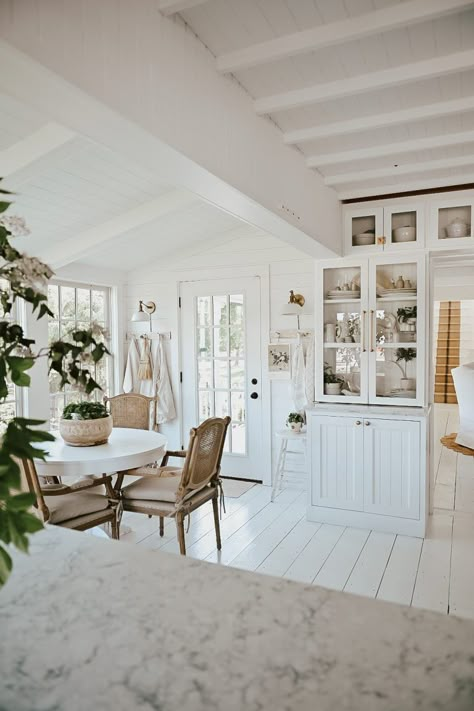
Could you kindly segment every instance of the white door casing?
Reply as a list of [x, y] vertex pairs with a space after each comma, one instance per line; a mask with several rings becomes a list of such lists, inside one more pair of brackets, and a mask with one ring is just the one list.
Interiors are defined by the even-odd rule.
[[190, 429], [208, 417], [231, 415], [232, 419], [222, 461], [222, 475], [262, 481], [264, 429], [263, 425], [261, 337], [260, 278], [254, 276], [226, 279], [214, 279], [180, 282], [181, 311], [181, 332], [182, 408], [184, 447]]

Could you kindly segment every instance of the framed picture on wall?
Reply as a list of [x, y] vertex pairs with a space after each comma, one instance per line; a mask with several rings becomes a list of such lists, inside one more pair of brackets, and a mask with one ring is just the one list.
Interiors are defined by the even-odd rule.
[[268, 367], [269, 377], [272, 379], [290, 379], [291, 371], [291, 345], [288, 343], [270, 343], [268, 346]]

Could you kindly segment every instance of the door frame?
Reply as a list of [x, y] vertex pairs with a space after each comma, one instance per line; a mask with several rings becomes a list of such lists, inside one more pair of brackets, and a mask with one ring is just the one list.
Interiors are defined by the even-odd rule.
[[[272, 480], [272, 446], [271, 415], [272, 411], [271, 392], [271, 385], [268, 372], [268, 365], [264, 356], [268, 342], [270, 330], [270, 277], [268, 264], [259, 266], [219, 267], [185, 271], [180, 272], [177, 276], [177, 291], [178, 353], [179, 370], [182, 371], [183, 356], [182, 327], [182, 315], [180, 304], [182, 284], [190, 282], [219, 280], [227, 278], [244, 277], [258, 277], [260, 281], [260, 314], [261, 336], [260, 340], [262, 364], [262, 380], [261, 384], [262, 440], [261, 458], [262, 462], [262, 474], [261, 479], [263, 484], [271, 486]], [[182, 448], [187, 447], [186, 434], [184, 430], [183, 405], [183, 385], [180, 381], [179, 388], [179, 418], [180, 440]]]

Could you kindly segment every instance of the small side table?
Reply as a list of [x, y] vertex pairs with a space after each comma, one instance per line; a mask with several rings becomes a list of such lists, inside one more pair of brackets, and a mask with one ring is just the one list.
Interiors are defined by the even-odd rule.
[[[289, 429], [285, 429], [276, 432], [275, 435], [280, 441], [280, 449], [276, 469], [273, 478], [271, 500], [273, 502], [276, 495], [281, 490], [285, 474], [293, 473], [300, 474], [301, 472], [297, 470], [286, 469], [286, 458], [287, 454], [300, 455], [303, 459], [304, 464], [306, 460], [305, 450], [306, 444], [306, 432], [295, 432]], [[290, 442], [300, 441], [303, 446], [301, 450], [291, 450], [287, 448]]]

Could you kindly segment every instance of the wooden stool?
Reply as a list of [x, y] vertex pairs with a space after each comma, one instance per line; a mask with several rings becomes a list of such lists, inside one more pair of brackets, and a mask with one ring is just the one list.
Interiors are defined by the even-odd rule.
[[[302, 456], [304, 464], [306, 460], [305, 452], [306, 440], [306, 432], [295, 432], [289, 429], [276, 431], [276, 437], [281, 440], [280, 449], [276, 469], [273, 478], [271, 500], [273, 502], [277, 492], [281, 490], [285, 474], [290, 473], [295, 473], [300, 474], [301, 472], [297, 470], [291, 470], [286, 468], [286, 458], [287, 454], [292, 454]], [[299, 440], [303, 445], [303, 450], [288, 450], [288, 444], [290, 440], [292, 441]]]

